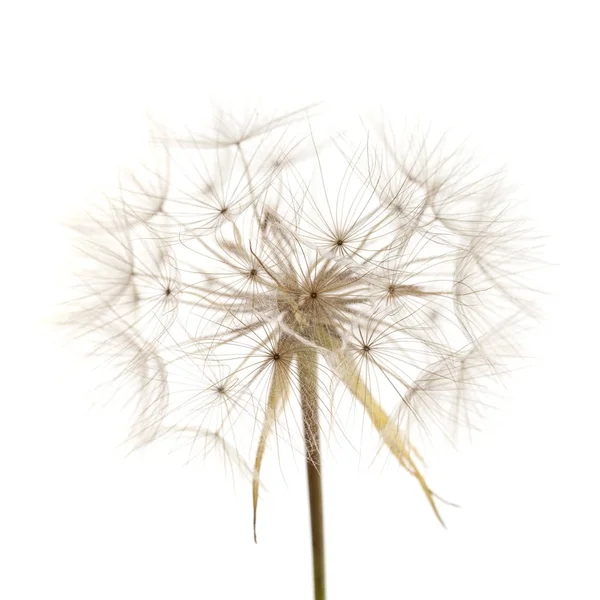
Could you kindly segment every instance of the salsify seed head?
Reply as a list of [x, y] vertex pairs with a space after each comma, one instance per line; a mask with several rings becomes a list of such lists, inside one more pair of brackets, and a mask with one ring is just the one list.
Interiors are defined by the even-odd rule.
[[81, 231], [81, 262], [76, 298], [68, 305], [79, 336], [94, 340], [93, 352], [117, 365], [137, 406], [132, 436], [140, 444], [171, 434], [182, 435], [203, 452], [217, 450], [252, 474], [255, 511], [263, 457], [273, 436], [288, 435], [291, 444], [307, 416], [298, 419], [300, 372], [317, 356], [319, 406], [324, 423], [337, 426], [336, 408], [344, 399], [359, 405], [391, 455], [417, 480], [438, 518], [437, 498], [423, 478], [419, 442], [439, 431], [452, 439], [459, 425], [469, 426], [486, 401], [489, 381], [506, 373], [509, 360], [519, 354], [514, 340], [535, 309], [526, 273], [535, 265], [535, 239], [518, 214], [497, 172], [484, 173], [460, 147], [449, 150], [448, 139], [408, 133], [394, 136], [388, 126], [364, 126], [357, 135], [342, 134], [318, 140], [309, 111], [298, 111], [262, 123], [255, 115], [246, 125], [220, 115], [214, 131], [171, 135], [161, 130], [155, 141], [153, 162], [124, 178], [120, 193], [75, 226]]

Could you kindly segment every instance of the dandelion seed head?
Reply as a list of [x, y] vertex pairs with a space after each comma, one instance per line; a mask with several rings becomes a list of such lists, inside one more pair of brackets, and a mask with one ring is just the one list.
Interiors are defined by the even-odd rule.
[[262, 458], [273, 435], [301, 435], [299, 376], [316, 355], [319, 402], [331, 425], [338, 427], [336, 405], [346, 400], [360, 406], [387, 450], [418, 482], [437, 514], [434, 497], [420, 473], [418, 444], [439, 432], [452, 439], [459, 425], [468, 428], [484, 402], [480, 399], [488, 381], [506, 371], [507, 358], [518, 355], [508, 335], [518, 320], [535, 312], [523, 273], [532, 265], [533, 236], [510, 214], [511, 203], [494, 176], [482, 176], [463, 153], [447, 150], [445, 140], [422, 140], [408, 134], [402, 141], [381, 126], [356, 142], [349, 136], [319, 144], [302, 110], [265, 123], [254, 117], [244, 123], [220, 113], [213, 130], [161, 136], [155, 166], [129, 178], [120, 195], [81, 229], [83, 266], [74, 303], [80, 335], [109, 338], [114, 349], [108, 360], [124, 360], [123, 373], [137, 380], [138, 418], [132, 433], [144, 443], [175, 432], [208, 450], [217, 447], [259, 481]]

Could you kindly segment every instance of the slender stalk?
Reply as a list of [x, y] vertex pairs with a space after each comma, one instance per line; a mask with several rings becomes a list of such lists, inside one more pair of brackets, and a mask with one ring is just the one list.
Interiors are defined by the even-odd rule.
[[314, 596], [315, 600], [325, 600], [325, 562], [321, 468], [319, 419], [318, 418], [317, 369], [317, 353], [312, 349], [306, 348], [298, 355], [299, 382], [303, 422], [310, 512], [313, 562]]

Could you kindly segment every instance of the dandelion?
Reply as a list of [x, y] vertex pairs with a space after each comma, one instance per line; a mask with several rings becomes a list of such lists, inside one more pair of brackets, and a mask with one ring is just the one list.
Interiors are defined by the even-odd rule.
[[254, 539], [257, 534], [262, 465], [273, 439], [300, 437], [307, 470], [316, 600], [326, 598], [321, 474], [324, 426], [335, 426], [338, 403], [351, 402], [359, 406], [391, 456], [412, 477], [438, 520], [443, 524], [439, 498], [425, 478], [419, 440], [440, 432], [452, 439], [459, 425], [469, 425], [484, 402], [487, 378], [501, 375], [516, 352], [510, 335], [533, 310], [523, 275], [531, 259], [532, 237], [511, 214], [511, 202], [500, 186], [497, 174], [481, 176], [470, 158], [446, 149], [446, 141], [406, 135], [399, 140], [385, 127], [367, 129], [358, 142], [345, 134], [318, 146], [307, 109], [262, 122], [255, 115], [245, 124], [221, 113], [213, 131], [157, 136], [158, 163], [129, 176], [118, 197], [80, 227], [84, 237], [80, 250], [90, 264], [81, 271], [76, 303], [79, 334], [100, 336], [96, 351], [119, 364], [121, 374], [138, 382], [131, 394], [138, 406], [132, 436], [140, 445], [172, 434], [185, 437], [194, 453], [200, 445], [203, 455], [218, 450], [229, 464], [237, 464], [251, 476]]

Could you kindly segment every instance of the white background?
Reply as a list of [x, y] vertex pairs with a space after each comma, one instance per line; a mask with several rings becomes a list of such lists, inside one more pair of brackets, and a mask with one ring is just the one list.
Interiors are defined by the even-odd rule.
[[542, 231], [551, 233], [545, 256], [557, 265], [536, 277], [552, 293], [546, 301], [546, 320], [537, 333], [534, 366], [514, 377], [506, 403], [462, 451], [430, 456], [428, 474], [436, 489], [463, 508], [444, 508], [448, 530], [440, 528], [411, 479], [391, 464], [373, 466], [348, 451], [329, 459], [325, 473], [328, 580], [331, 600], [357, 598], [578, 598], [599, 598], [598, 433], [600, 395], [597, 384], [599, 345], [597, 278], [599, 128], [597, 80], [597, 25], [590, 2], [320, 2], [111, 3], [25, 2], [3, 10], [2, 175], [2, 401], [0, 405], [1, 509], [0, 596], [7, 599], [156, 599], [311, 598], [310, 551], [302, 464], [284, 465], [285, 482], [273, 458], [259, 515], [259, 545], [252, 543], [250, 486], [218, 469], [160, 448], [127, 457], [119, 444], [125, 432], [118, 408], [94, 409], [81, 359], [49, 333], [52, 302], [58, 297], [69, 248], [58, 222], [98, 184], [109, 184], [118, 164], [134, 164], [143, 147], [146, 108], [167, 116], [189, 116], [209, 96], [243, 102], [258, 95], [277, 109], [324, 99], [346, 109], [380, 107], [460, 127], [507, 161], [522, 196], [528, 198]]

